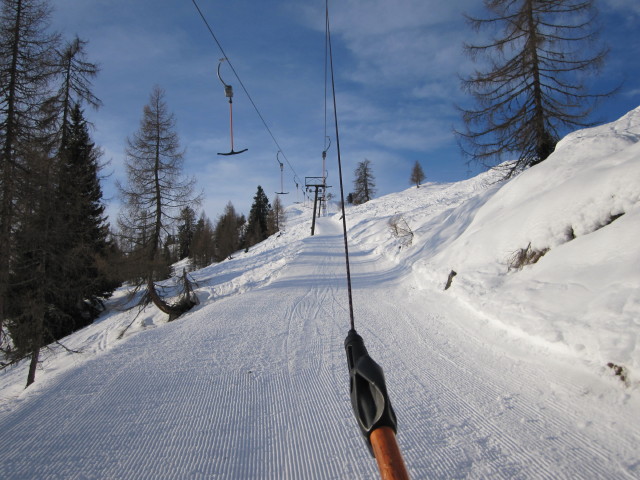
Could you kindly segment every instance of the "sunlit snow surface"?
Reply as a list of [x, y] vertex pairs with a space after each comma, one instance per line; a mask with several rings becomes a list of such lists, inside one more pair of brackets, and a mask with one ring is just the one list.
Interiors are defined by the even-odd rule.
[[[412, 478], [640, 478], [640, 247], [640, 112], [639, 108], [612, 124], [576, 132], [563, 139], [550, 159], [506, 183], [496, 183], [494, 172], [453, 184], [427, 184], [347, 209], [356, 326], [374, 358], [383, 366], [399, 423], [398, 439]], [[0, 477], [8, 479], [221, 479], [376, 478], [376, 466], [363, 443], [350, 408], [346, 361], [342, 344], [349, 326], [341, 221], [337, 212], [319, 219], [315, 236], [310, 237], [311, 211], [306, 204], [290, 205], [286, 232], [223, 262], [192, 273], [201, 305], [171, 324], [155, 308], [123, 310], [127, 292], [121, 289], [109, 303], [109, 311], [92, 325], [63, 340], [67, 347], [83, 352], [75, 355], [56, 347], [46, 352], [35, 384], [25, 391], [26, 363], [0, 373]], [[550, 249], [536, 264], [509, 271], [509, 257], [530, 244], [533, 249]], [[415, 234], [409, 246], [390, 235], [388, 219], [401, 214]], [[626, 386], [606, 364], [610, 362], [626, 368]], [[450, 270], [458, 272], [449, 290], [443, 291]]]

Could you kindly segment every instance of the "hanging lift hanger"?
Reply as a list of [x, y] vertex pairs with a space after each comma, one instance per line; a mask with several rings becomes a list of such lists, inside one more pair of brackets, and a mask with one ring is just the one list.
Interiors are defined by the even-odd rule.
[[247, 148], [239, 151], [234, 151], [233, 128], [233, 107], [232, 109], [233, 102], [232, 100], [233, 96], [233, 89], [231, 85], [225, 83], [221, 76], [220, 72], [220, 68], [226, 57], [220, 59], [217, 69], [217, 75], [220, 81], [223, 85], [225, 90], [225, 95], [228, 99], [230, 116], [230, 135], [231, 151], [226, 153], [218, 153], [218, 155], [228, 156], [232, 155], [236, 155], [244, 152], [248, 150]]
[[283, 179], [284, 165], [279, 159], [279, 154], [282, 152], [278, 151], [277, 154], [277, 160], [279, 164], [280, 170], [280, 180], [281, 185], [280, 192], [274, 192], [278, 195], [284, 195], [290, 193], [288, 192], [284, 192], [283, 183]]

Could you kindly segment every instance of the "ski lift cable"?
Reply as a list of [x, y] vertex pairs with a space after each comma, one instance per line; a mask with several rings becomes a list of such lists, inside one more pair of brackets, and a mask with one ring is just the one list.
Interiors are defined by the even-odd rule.
[[[350, 268], [345, 207], [341, 154], [339, 132], [334, 77], [333, 68], [332, 49], [330, 35], [328, 0], [326, 0], [326, 23], [325, 44], [326, 52], [325, 56], [328, 67], [330, 71], [325, 76], [325, 93], [327, 90], [327, 85], [330, 77], [332, 91], [334, 119], [339, 181], [342, 210], [343, 236], [345, 255], [345, 260], [349, 309], [350, 329], [355, 331], [355, 323]], [[327, 137], [325, 134], [325, 143]]]
[[338, 121], [335, 88], [335, 81], [330, 30], [328, 0], [325, 0], [326, 34], [330, 72], [339, 178], [341, 200], [344, 246], [349, 303], [350, 329], [344, 342], [350, 379], [350, 395], [354, 414], [371, 454], [376, 458], [382, 480], [408, 480], [409, 476], [396, 440], [397, 420], [388, 395], [383, 370], [369, 355], [362, 338], [355, 330], [347, 233]]
[[323, 182], [326, 186], [326, 182], [328, 175], [326, 168], [326, 160], [327, 152], [331, 145], [331, 138], [327, 134], [328, 121], [327, 114], [328, 110], [327, 101], [328, 96], [327, 92], [328, 58], [328, 35], [325, 35], [325, 50], [324, 73], [324, 147], [322, 153], [322, 172]]
[[302, 181], [285, 154], [279, 143], [267, 123], [248, 91], [231, 62], [227, 56], [222, 46], [206, 18], [195, 0], [191, 0], [208, 30], [223, 56], [224, 60], [226, 61], [253, 107], [273, 141], [281, 152], [289, 168], [292, 172], [294, 176], [294, 180]]

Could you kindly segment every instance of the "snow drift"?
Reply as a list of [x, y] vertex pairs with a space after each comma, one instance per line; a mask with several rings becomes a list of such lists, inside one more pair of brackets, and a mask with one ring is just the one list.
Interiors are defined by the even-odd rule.
[[[355, 208], [350, 217], [354, 226], [353, 241], [375, 243], [388, 256], [412, 266], [421, 284], [427, 283], [434, 288], [443, 287], [450, 271], [457, 271], [451, 293], [512, 333], [558, 348], [600, 366], [611, 362], [624, 365], [636, 373], [640, 367], [639, 333], [640, 303], [640, 152], [640, 111], [639, 107], [613, 123], [572, 133], [559, 142], [555, 151], [547, 160], [504, 184], [495, 184], [495, 174], [487, 173], [470, 180], [449, 185], [433, 185], [388, 196]], [[385, 220], [400, 212], [416, 234], [411, 248], [399, 251], [396, 244], [388, 241]], [[509, 260], [517, 251], [528, 248], [547, 252], [536, 264], [509, 271]]]

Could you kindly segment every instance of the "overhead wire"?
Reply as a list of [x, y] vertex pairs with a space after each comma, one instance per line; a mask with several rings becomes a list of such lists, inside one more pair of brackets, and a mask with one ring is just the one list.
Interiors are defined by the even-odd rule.
[[362, 433], [377, 463], [382, 480], [409, 480], [409, 475], [396, 439], [397, 427], [397, 419], [387, 391], [383, 370], [369, 355], [362, 338], [355, 330], [346, 219], [340, 143], [336, 102], [335, 83], [328, 4], [330, 0], [325, 0], [326, 33], [330, 71], [339, 176], [346, 271], [349, 304], [350, 328], [344, 343], [350, 379], [349, 383], [352, 407]]
[[[352, 290], [347, 232], [344, 192], [339, 131], [336, 98], [331, 37], [329, 19], [328, 0], [325, 1], [326, 9], [325, 15], [326, 21], [326, 44], [328, 55], [331, 84], [335, 130], [335, 135], [338, 165], [338, 172], [340, 189], [342, 216], [345, 257], [349, 310], [350, 324], [351, 330], [355, 330], [355, 325]], [[326, 91], [327, 75], [325, 75], [325, 93]]]
[[271, 138], [285, 160], [294, 177], [294, 181], [302, 183], [302, 181], [296, 172], [266, 121], [258, 108], [231, 62], [227, 56], [222, 46], [209, 23], [195, 0], [191, 0], [208, 30], [223, 56], [250, 102]]

